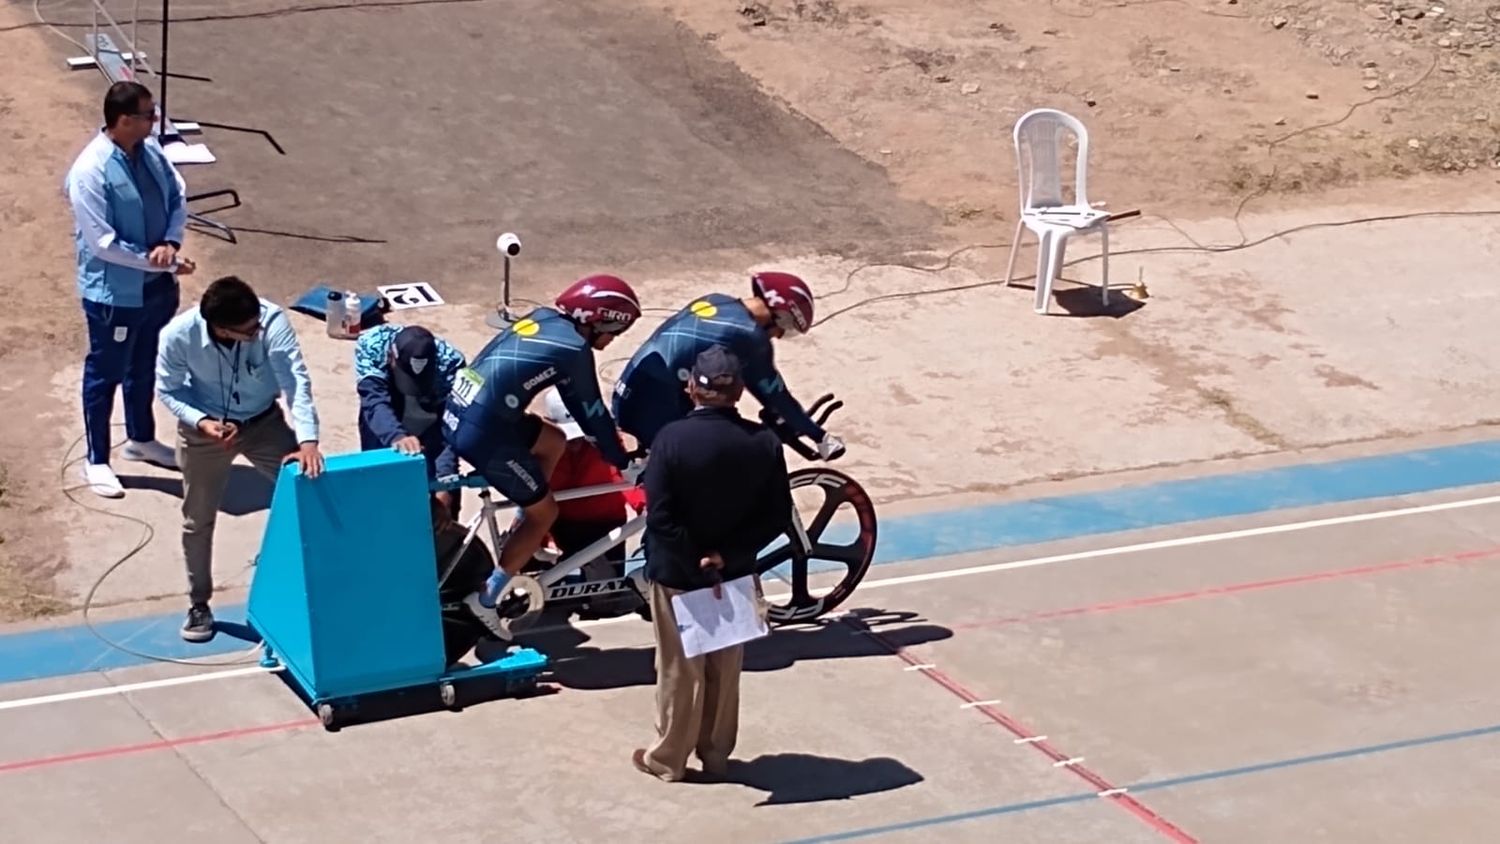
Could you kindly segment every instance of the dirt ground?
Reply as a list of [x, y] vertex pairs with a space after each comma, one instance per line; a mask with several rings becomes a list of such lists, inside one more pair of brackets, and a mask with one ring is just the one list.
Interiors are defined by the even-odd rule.
[[[68, 164], [79, 147], [80, 128], [86, 134], [99, 98], [99, 77], [69, 76], [59, 70], [58, 55], [36, 30], [0, 32], [0, 79], [25, 80], [25, 84], [8, 84], [0, 94], [0, 254], [7, 256], [0, 283], [8, 301], [0, 326], [0, 396], [11, 411], [0, 418], [0, 616], [30, 616], [59, 608], [51, 589], [52, 578], [66, 562], [54, 544], [67, 517], [58, 512], [57, 456], [82, 431], [77, 406], [59, 406], [48, 397], [56, 367], [80, 358], [84, 347], [83, 324], [67, 269], [73, 261], [67, 209], [61, 185]], [[0, 5], [0, 30], [31, 20], [20, 2]]]
[[[197, 233], [187, 245], [205, 270], [183, 287], [189, 302], [213, 276], [240, 272], [280, 302], [319, 281], [366, 286], [416, 278], [434, 282], [453, 306], [423, 317], [475, 350], [485, 337], [478, 320], [495, 293], [494, 234], [515, 228], [527, 242], [517, 293], [537, 298], [574, 273], [606, 266], [639, 281], [653, 305], [677, 307], [702, 288], [741, 285], [745, 267], [776, 262], [813, 274], [835, 309], [864, 296], [991, 281], [1003, 271], [1004, 250], [968, 254], [948, 274], [859, 268], [872, 260], [938, 265], [946, 249], [1008, 240], [1017, 202], [1009, 128], [1027, 108], [1051, 104], [1081, 116], [1091, 129], [1090, 198], [1168, 218], [1206, 243], [1232, 243], [1294, 224], [1384, 212], [1497, 208], [1500, 7], [1454, 1], [1440, 14], [1403, 5], [1222, 3], [708, 2], [503, 3], [463, 0], [316, 11], [255, 0], [174, 4], [172, 69], [215, 80], [171, 82], [174, 116], [268, 129], [288, 152], [281, 156], [260, 136], [209, 129], [218, 164], [184, 168], [194, 192], [236, 186], [246, 206], [217, 215], [243, 232], [237, 247]], [[854, 464], [883, 499], [989, 490], [1019, 481], [1484, 423], [1500, 416], [1485, 381], [1498, 365], [1481, 316], [1494, 297], [1477, 283], [1493, 265], [1493, 219], [1291, 241], [1229, 266], [1200, 254], [1114, 262], [1117, 284], [1147, 273], [1156, 300], [1101, 320], [1043, 321], [1029, 313], [1029, 293], [932, 296], [928, 317], [957, 328], [935, 362], [930, 340], [894, 307], [865, 308], [786, 355], [792, 381], [854, 393], [868, 411], [849, 433], [868, 452]], [[60, 459], [79, 434], [77, 388], [82, 342], [61, 176], [97, 121], [100, 76], [63, 71], [61, 59], [80, 50], [33, 23], [29, 2], [0, 3], [0, 78], [26, 81], [0, 92], [0, 287], [12, 295], [0, 325], [0, 394], [13, 411], [0, 419], [0, 617], [27, 617], [75, 606], [89, 577], [134, 542], [134, 529], [87, 517], [57, 492]], [[133, 493], [115, 508], [153, 523], [163, 573], [175, 552], [174, 503]], [[1184, 246], [1170, 225], [1152, 219], [1121, 230], [1122, 249]], [[299, 322], [320, 384], [347, 375], [346, 350], [322, 348]], [[1076, 425], [1111, 381], [1119, 393], [1100, 430]], [[1430, 298], [1431, 254], [1467, 307]], [[53, 22], [84, 21], [86, 3], [64, 0], [39, 6]], [[343, 429], [350, 398], [327, 386], [325, 418]], [[1335, 253], [1340, 261], [1310, 290], [1298, 269]], [[1411, 366], [1384, 353], [1395, 342], [1420, 350]], [[1387, 281], [1359, 309], [1364, 273]], [[935, 450], [980, 430], [985, 442]], [[997, 330], [1012, 341], [1003, 352], [987, 342]], [[127, 592], [155, 595], [162, 576]], [[913, 431], [912, 418], [935, 420], [933, 431]], [[234, 540], [254, 543], [252, 522]]]
[[1138, 207], [1182, 215], [1215, 214], [1255, 193], [1299, 194], [1414, 173], [1500, 168], [1500, 52], [1494, 49], [1500, 6], [1481, 1], [1432, 4], [1285, 3], [1190, 0], [1019, 3], [888, 0], [855, 4], [823, 0], [673, 3], [676, 13], [773, 93], [864, 157], [883, 164], [906, 193], [940, 208], [950, 223], [1013, 218], [1015, 178], [1010, 127], [1023, 112], [1046, 104], [1084, 118], [1093, 136], [1089, 193], [1115, 209]]

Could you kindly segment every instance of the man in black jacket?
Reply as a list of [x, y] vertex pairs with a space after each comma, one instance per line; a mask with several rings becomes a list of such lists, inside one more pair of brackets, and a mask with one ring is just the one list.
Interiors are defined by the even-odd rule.
[[645, 578], [650, 582], [649, 598], [657, 644], [657, 740], [651, 747], [635, 750], [633, 760], [637, 769], [671, 782], [683, 779], [689, 754], [696, 752], [705, 774], [723, 775], [736, 741], [743, 646], [735, 646], [688, 659], [684, 653], [671, 600], [674, 594], [753, 574], [756, 553], [790, 528], [792, 502], [782, 444], [770, 429], [741, 417], [734, 408], [745, 388], [740, 362], [724, 346], [714, 346], [698, 355], [687, 388], [696, 408], [687, 416], [664, 426], [655, 438], [644, 477], [647, 505]]

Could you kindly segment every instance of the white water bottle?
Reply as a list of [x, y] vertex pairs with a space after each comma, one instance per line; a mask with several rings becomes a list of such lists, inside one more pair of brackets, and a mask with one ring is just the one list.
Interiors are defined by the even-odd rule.
[[344, 315], [346, 337], [356, 337], [362, 328], [362, 308], [358, 292], [352, 291], [346, 291]]
[[327, 296], [325, 313], [326, 331], [328, 336], [334, 338], [342, 338], [346, 330], [346, 309], [343, 294], [337, 291], [330, 291]]

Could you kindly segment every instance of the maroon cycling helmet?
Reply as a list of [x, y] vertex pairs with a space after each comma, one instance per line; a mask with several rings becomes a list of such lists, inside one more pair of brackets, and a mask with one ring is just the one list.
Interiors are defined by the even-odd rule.
[[629, 284], [617, 276], [605, 274], [595, 274], [580, 279], [561, 292], [555, 300], [556, 308], [576, 323], [591, 326], [601, 334], [618, 334], [624, 332], [642, 313], [638, 296]]
[[762, 299], [771, 309], [777, 325], [789, 333], [801, 334], [806, 333], [813, 323], [814, 313], [814, 299], [807, 284], [799, 277], [790, 273], [767, 271], [752, 275], [752, 289], [755, 295]]

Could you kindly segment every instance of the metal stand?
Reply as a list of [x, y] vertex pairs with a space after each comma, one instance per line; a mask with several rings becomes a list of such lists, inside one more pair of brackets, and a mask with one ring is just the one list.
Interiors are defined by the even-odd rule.
[[167, 97], [168, 67], [169, 52], [168, 51], [170, 11], [170, 0], [161, 0], [162, 6], [161, 33], [161, 73], [157, 74], [158, 86], [158, 103], [162, 120], [160, 141], [163, 145], [181, 140], [181, 136], [168, 120], [168, 101]]
[[[237, 236], [232, 228], [224, 224], [206, 217], [202, 214], [189, 211], [187, 215], [188, 219], [197, 224], [217, 231], [226, 241], [232, 244], [237, 244]], [[239, 207], [242, 203], [236, 189], [223, 189], [188, 196], [185, 201], [189, 203], [225, 196], [230, 198], [229, 204], [219, 206], [212, 210], [222, 210]]]
[[502, 301], [495, 311], [488, 315], [486, 319], [486, 324], [493, 328], [500, 329], [506, 328], [518, 321], [510, 306], [511, 268], [511, 260], [509, 255], [503, 255], [503, 266]]
[[495, 245], [502, 257], [504, 263], [502, 293], [502, 298], [497, 310], [486, 317], [486, 324], [495, 329], [504, 329], [514, 324], [519, 318], [511, 309], [511, 258], [520, 254], [522, 242], [514, 232], [505, 232], [497, 238]]

